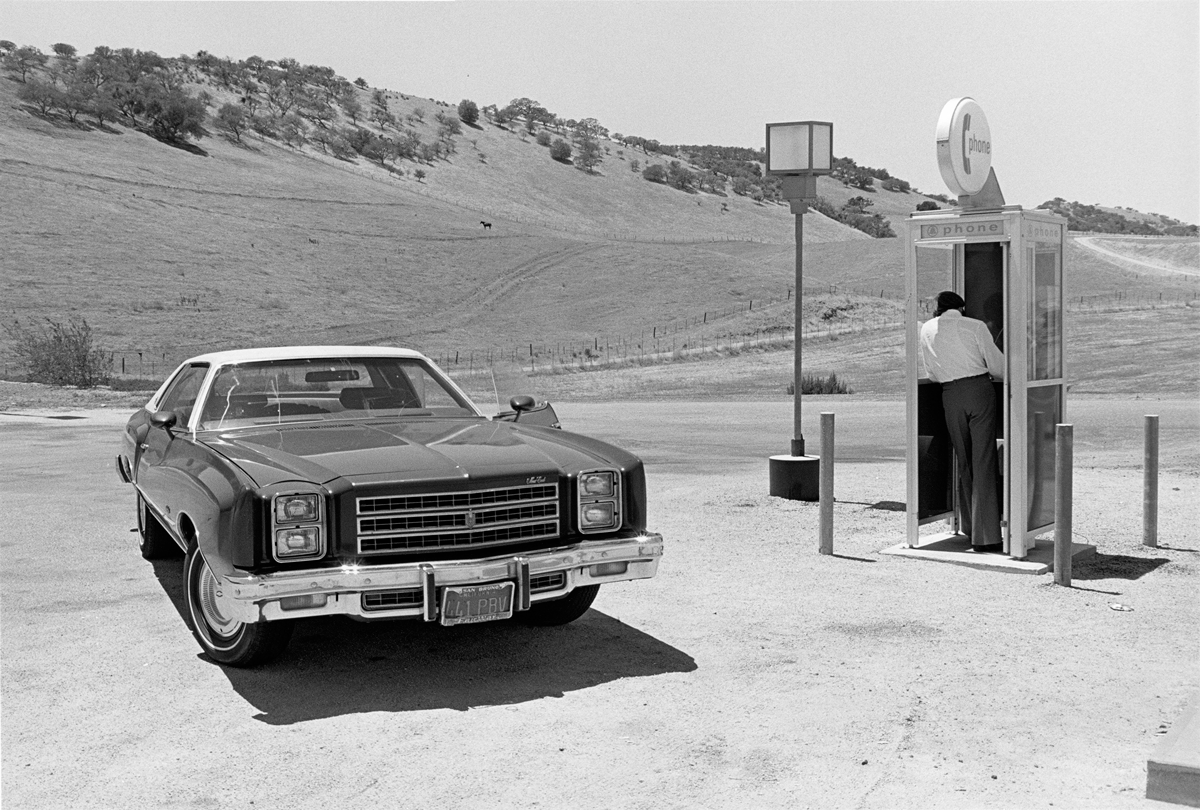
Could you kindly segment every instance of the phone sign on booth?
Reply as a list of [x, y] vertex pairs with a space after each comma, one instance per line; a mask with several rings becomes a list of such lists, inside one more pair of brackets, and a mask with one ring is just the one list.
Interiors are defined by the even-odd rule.
[[951, 99], [943, 108], [938, 121], [936, 134], [938, 163], [941, 174], [949, 189], [957, 195], [975, 195], [981, 191], [988, 178], [992, 163], [992, 140], [986, 116], [979, 104], [969, 97]]

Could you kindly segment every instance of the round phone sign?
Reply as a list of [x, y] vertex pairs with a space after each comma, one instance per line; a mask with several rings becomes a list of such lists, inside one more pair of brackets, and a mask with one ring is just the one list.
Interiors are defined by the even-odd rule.
[[982, 109], [970, 96], [950, 100], [943, 108], [937, 124], [937, 153], [940, 172], [949, 189], [957, 196], [977, 194], [983, 187], [988, 178], [992, 160], [992, 146], [990, 130]]

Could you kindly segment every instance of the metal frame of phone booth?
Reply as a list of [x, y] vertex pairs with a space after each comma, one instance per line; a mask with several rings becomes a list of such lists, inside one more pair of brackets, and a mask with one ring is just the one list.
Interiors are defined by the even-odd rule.
[[[957, 472], [942, 413], [940, 384], [919, 379], [918, 335], [921, 321], [932, 317], [932, 296], [943, 289], [955, 291], [967, 301], [966, 315], [986, 321], [1005, 356], [1006, 380], [995, 383], [1002, 417], [997, 438], [1003, 486], [1001, 501], [1001, 532], [1008, 557], [1023, 560], [1036, 543], [1035, 537], [1054, 530], [1054, 426], [1064, 421], [1066, 388], [1063, 349], [1063, 263], [1067, 220], [1043, 210], [1024, 210], [1018, 205], [984, 209], [950, 209], [914, 213], [907, 219], [906, 272], [906, 370], [907, 546], [914, 548], [958, 535]], [[947, 524], [946, 531], [922, 533], [922, 527], [940, 522]]]

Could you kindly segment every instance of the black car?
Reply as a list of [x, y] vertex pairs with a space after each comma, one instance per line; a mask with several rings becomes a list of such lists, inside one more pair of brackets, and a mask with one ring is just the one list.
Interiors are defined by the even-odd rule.
[[654, 577], [662, 551], [662, 536], [647, 530], [645, 479], [641, 460], [615, 446], [559, 429], [552, 409], [523, 396], [512, 399], [513, 411], [488, 419], [453, 381], [422, 354], [404, 349], [342, 346], [240, 350], [203, 355], [184, 362], [127, 425], [116, 471], [136, 489], [141, 552], [148, 559], [185, 554], [187, 605], [194, 634], [208, 656], [226, 665], [249, 666], [272, 659], [285, 650], [295, 619], [339, 613], [360, 620], [410, 618], [450, 625], [516, 618], [542, 625], [567, 623], [585, 614], [603, 583]]

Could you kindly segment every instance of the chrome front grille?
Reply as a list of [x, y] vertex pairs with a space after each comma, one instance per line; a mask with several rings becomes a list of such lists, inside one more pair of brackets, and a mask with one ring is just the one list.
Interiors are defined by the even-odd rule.
[[369, 611], [391, 610], [403, 608], [420, 607], [423, 603], [423, 594], [420, 588], [402, 590], [371, 592], [362, 594], [361, 599], [363, 609]]
[[460, 492], [416, 495], [363, 497], [357, 499], [357, 529], [359, 554], [373, 554], [483, 547], [558, 537], [560, 530], [558, 487], [557, 483]]
[[547, 574], [537, 575], [530, 577], [530, 592], [539, 592], [563, 589], [566, 584], [566, 573], [563, 571], [558, 571]]

